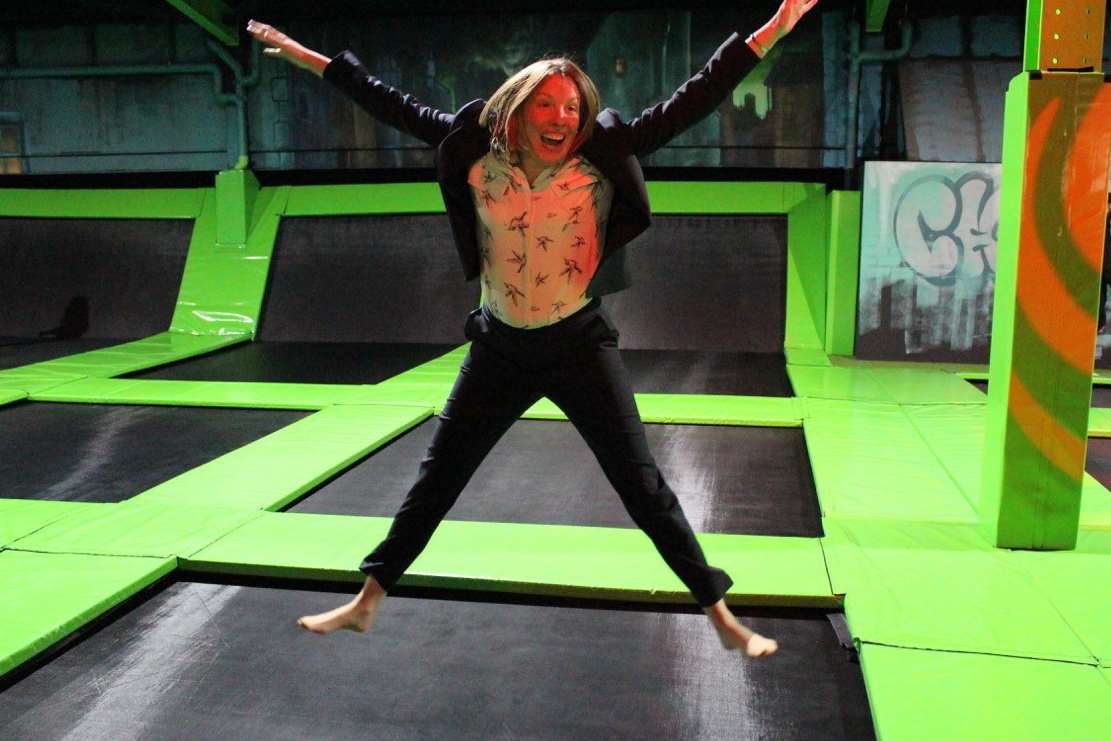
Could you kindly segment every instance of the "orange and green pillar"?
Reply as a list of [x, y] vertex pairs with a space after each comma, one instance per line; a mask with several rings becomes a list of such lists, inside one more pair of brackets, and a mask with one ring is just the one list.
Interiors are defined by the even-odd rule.
[[1011, 81], [1006, 96], [1003, 151], [1003, 171], [983, 475], [979, 511], [983, 531], [998, 548], [1069, 549], [1076, 543], [1085, 460], [1107, 198], [1108, 166], [1111, 155], [1111, 83], [1105, 83], [1101, 67], [1105, 1], [1029, 0], [1023, 72]]

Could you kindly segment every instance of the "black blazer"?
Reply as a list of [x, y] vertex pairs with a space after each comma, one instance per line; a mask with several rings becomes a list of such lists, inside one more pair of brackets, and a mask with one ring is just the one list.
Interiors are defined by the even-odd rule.
[[[600, 296], [629, 286], [622, 247], [650, 226], [650, 209], [643, 173], [637, 158], [651, 153], [715, 110], [760, 59], [735, 32], [720, 46], [704, 67], [687, 81], [667, 100], [647, 109], [630, 122], [622, 121], [617, 112], [608, 108], [599, 113], [590, 139], [578, 151], [614, 184], [614, 194], [600, 266], [588, 289], [589, 295]], [[489, 151], [489, 131], [477, 123], [485, 101], [474, 100], [452, 115], [426, 105], [373, 77], [349, 50], [332, 59], [324, 71], [324, 78], [345, 93], [377, 119], [434, 146], [437, 177], [466, 279], [475, 279], [481, 270], [476, 231], [476, 215], [467, 179], [470, 166]]]

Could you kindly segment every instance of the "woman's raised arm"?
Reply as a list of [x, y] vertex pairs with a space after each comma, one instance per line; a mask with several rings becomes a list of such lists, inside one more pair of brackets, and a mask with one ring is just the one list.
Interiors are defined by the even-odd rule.
[[732, 35], [715, 53], [703, 68], [678, 88], [671, 98], [647, 109], [629, 123], [633, 153], [638, 156], [644, 156], [667, 144], [670, 140], [713, 112], [774, 45], [794, 28], [800, 18], [817, 4], [818, 0], [782, 0], [781, 4], [770, 20], [742, 41], [738, 34]]
[[251, 19], [246, 30], [261, 43], [265, 44], [264, 54], [285, 60], [299, 68], [306, 69], [336, 86], [378, 120], [413, 136], [435, 147], [449, 132], [455, 116], [419, 102], [414, 97], [388, 85], [369, 73], [351, 52], [344, 52], [332, 59], [308, 48], [271, 26]]
[[267, 24], [252, 20], [247, 23], [247, 31], [258, 41], [266, 46], [262, 53], [272, 57], [282, 59], [302, 69], [308, 70], [321, 78], [329, 62], [329, 58], [304, 46], [280, 31]]

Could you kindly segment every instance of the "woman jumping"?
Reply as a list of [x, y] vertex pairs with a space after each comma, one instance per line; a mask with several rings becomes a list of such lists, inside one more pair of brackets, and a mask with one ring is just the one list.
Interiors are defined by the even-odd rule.
[[299, 618], [299, 626], [322, 635], [338, 629], [368, 630], [384, 597], [423, 549], [480, 463], [513, 422], [543, 396], [557, 404], [589, 445], [629, 513], [708, 616], [723, 645], [755, 657], [774, 654], [778, 644], [739, 623], [723, 599], [733, 580], [722, 570], [709, 566], [676, 497], [656, 467], [617, 347], [618, 332], [600, 304], [600, 296], [626, 288], [623, 247], [650, 225], [650, 208], [638, 157], [645, 157], [712, 112], [759, 61], [818, 0], [784, 0], [771, 19], [744, 40], [733, 33], [704, 66], [669, 98], [626, 123], [611, 109], [602, 110], [594, 82], [566, 57], [537, 61], [510, 77], [487, 101], [475, 100], [453, 114], [427, 106], [369, 74], [350, 51], [329, 60], [262, 22], [250, 21], [246, 29], [273, 55], [326, 79], [380, 120], [435, 147], [436, 172], [466, 279], [481, 278], [481, 307], [468, 317], [464, 331], [471, 343], [414, 484], [393, 521], [387, 536], [360, 564], [366, 581], [355, 599], [326, 613]]

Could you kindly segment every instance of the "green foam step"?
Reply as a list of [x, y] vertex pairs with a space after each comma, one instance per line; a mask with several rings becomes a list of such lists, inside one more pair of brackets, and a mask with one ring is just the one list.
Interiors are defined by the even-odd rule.
[[[708, 395], [635, 394], [636, 401], [642, 420], [648, 423], [673, 424], [768, 426], [775, 427], [801, 427], [803, 417], [803, 400], [789, 397], [757, 397]], [[523, 418], [532, 419], [564, 420], [567, 416], [549, 399], [543, 399], [524, 413]]]
[[[403, 577], [400, 584], [544, 595], [580, 596], [627, 600], [689, 603], [692, 599], [640, 530], [590, 527], [447, 521], [440, 526], [428, 547]], [[391, 519], [293, 513], [266, 513], [182, 562], [187, 570], [215, 573], [358, 582], [363, 579], [356, 566], [386, 533]], [[733, 603], [836, 607], [840, 602], [830, 589], [820, 542], [811, 538], [703, 534], [698, 536], [711, 562], [731, 573], [736, 583], [727, 600]]]

